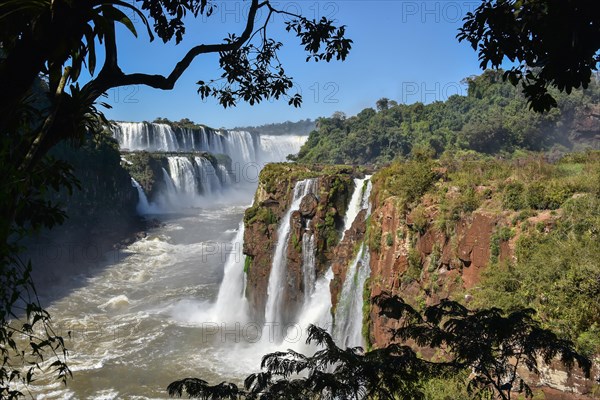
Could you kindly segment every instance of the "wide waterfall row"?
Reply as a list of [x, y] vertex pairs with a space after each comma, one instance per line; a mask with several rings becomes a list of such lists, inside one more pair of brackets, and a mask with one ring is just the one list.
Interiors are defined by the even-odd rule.
[[273, 136], [254, 135], [246, 131], [220, 130], [215, 130], [205, 127], [194, 129], [172, 127], [168, 124], [140, 122], [117, 122], [112, 126], [113, 135], [123, 151], [176, 152], [184, 152], [203, 151], [215, 154], [227, 154], [235, 163], [284, 161], [287, 155], [297, 153], [307, 137], [299, 135]]
[[[150, 196], [145, 192], [143, 187], [132, 177], [132, 184], [137, 190], [139, 199], [137, 208], [138, 214], [157, 214], [192, 207], [204, 206], [213, 199], [215, 195], [223, 194], [225, 189], [229, 187], [235, 179], [235, 171], [230, 171], [227, 166], [220, 163], [216, 158], [199, 155], [195, 156], [162, 156], [157, 159], [158, 166], [154, 166], [155, 170], [152, 189]], [[128, 161], [126, 156], [124, 161]]]

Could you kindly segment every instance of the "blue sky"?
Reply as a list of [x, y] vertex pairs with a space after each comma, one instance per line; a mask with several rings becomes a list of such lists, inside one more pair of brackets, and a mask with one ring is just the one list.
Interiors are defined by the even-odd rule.
[[[172, 120], [185, 118], [214, 127], [231, 127], [329, 116], [337, 110], [352, 115], [367, 107], [373, 107], [378, 98], [387, 97], [403, 103], [441, 101], [453, 94], [465, 94], [465, 87], [460, 82], [465, 77], [480, 73], [476, 53], [465, 43], [458, 43], [455, 37], [463, 15], [477, 7], [480, 1], [408, 1], [400, 0], [378, 1], [354, 0], [332, 1], [285, 1], [272, 0], [272, 4], [282, 9], [302, 13], [308, 17], [323, 16], [332, 17], [347, 26], [347, 34], [354, 42], [352, 51], [345, 62], [317, 63], [305, 61], [305, 54], [296, 37], [284, 31], [283, 17], [277, 17], [269, 29], [273, 37], [285, 44], [281, 56], [286, 72], [292, 76], [304, 99], [301, 109], [288, 106], [286, 101], [269, 102], [256, 106], [241, 104], [234, 108], [223, 109], [213, 98], [202, 101], [196, 91], [198, 79], [207, 81], [220, 75], [217, 55], [199, 56], [180, 79], [173, 91], [164, 91], [142, 86], [112, 89], [105, 100], [114, 107], [104, 112], [110, 119], [130, 121], [152, 120], [157, 117], [166, 117]], [[218, 41], [230, 32], [241, 32], [248, 1], [215, 1], [217, 8], [211, 17], [188, 21], [186, 37], [182, 43], [165, 45], [159, 40], [150, 43], [140, 21], [135, 22], [140, 36], [136, 39], [124, 29], [119, 32], [119, 62], [124, 72], [140, 72], [168, 74], [177, 61], [195, 44]]]

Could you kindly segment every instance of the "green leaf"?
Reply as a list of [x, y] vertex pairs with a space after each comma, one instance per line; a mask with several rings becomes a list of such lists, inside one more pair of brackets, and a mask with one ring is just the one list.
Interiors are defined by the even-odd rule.
[[103, 6], [102, 9], [103, 14], [108, 18], [116, 22], [120, 22], [121, 23], [128, 28], [131, 33], [137, 38], [137, 32], [134, 25], [130, 19], [120, 10], [112, 6]]

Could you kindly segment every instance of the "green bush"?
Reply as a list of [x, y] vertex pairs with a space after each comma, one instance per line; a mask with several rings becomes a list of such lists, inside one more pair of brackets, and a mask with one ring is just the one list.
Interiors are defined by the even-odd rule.
[[412, 222], [412, 227], [411, 225], [412, 230], [421, 234], [425, 233], [426, 230], [429, 223], [427, 215], [424, 207], [420, 204], [411, 212]]
[[249, 273], [252, 263], [252, 257], [250, 256], [246, 256], [244, 262], [244, 273], [247, 274]]
[[467, 213], [475, 211], [479, 206], [481, 202], [474, 188], [473, 187], [469, 187], [462, 192], [460, 198], [459, 196], [457, 207], [462, 211]]
[[386, 236], [386, 244], [389, 248], [390, 247], [393, 245], [394, 241], [393, 237], [391, 233], [388, 233]]
[[538, 182], [536, 183], [532, 183], [527, 189], [526, 196], [529, 207], [540, 210], [549, 209], [556, 209], [560, 207], [564, 201], [570, 197], [572, 193], [565, 185], [556, 182], [544, 183]]
[[420, 253], [416, 249], [410, 248], [408, 255], [408, 268], [406, 272], [403, 277], [403, 281], [406, 283], [409, 283], [413, 281], [417, 281], [420, 279], [422, 271], [422, 265]]
[[[533, 307], [545, 327], [554, 329], [564, 337], [574, 341], [578, 345], [580, 350], [588, 354], [600, 352], [598, 329], [600, 322], [600, 247], [600, 198], [589, 194], [578, 198], [570, 199], [564, 203], [562, 216], [558, 217], [554, 228], [542, 234], [534, 230], [522, 234], [517, 242], [515, 254], [517, 263], [508, 266], [494, 265], [487, 269], [481, 284], [481, 290], [474, 294], [479, 298], [479, 307], [495, 306], [505, 309], [513, 310], [524, 307]], [[502, 229], [495, 233], [493, 243], [498, 243], [510, 236], [506, 229]]]
[[503, 196], [502, 203], [504, 208], [511, 209], [516, 211], [520, 210], [525, 207], [526, 202], [524, 196], [524, 185], [520, 182], [510, 182], [505, 186]]
[[498, 257], [500, 254], [500, 246], [501, 242], [505, 242], [509, 240], [514, 237], [515, 233], [511, 228], [507, 227], [500, 227], [491, 237], [490, 246], [491, 260], [494, 264], [498, 261]]
[[403, 204], [409, 204], [415, 202], [433, 186], [436, 176], [433, 170], [434, 164], [432, 161], [418, 161], [413, 160], [405, 162], [395, 162], [391, 166], [384, 168], [377, 172], [373, 178], [373, 183], [390, 196], [399, 196]]

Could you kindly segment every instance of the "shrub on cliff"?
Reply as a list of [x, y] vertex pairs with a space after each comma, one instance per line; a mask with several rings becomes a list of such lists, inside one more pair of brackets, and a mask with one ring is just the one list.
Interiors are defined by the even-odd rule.
[[434, 184], [436, 177], [434, 170], [434, 162], [429, 160], [424, 161], [420, 160], [411, 160], [404, 162], [396, 162], [388, 167], [381, 170], [373, 176], [374, 186], [378, 187], [384, 197], [392, 196], [396, 196], [400, 198], [402, 203], [407, 205], [416, 201]]

